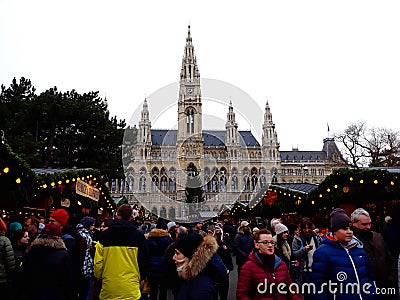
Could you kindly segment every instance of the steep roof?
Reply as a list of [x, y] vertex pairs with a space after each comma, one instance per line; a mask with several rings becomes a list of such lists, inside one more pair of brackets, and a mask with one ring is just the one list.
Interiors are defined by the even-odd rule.
[[[151, 129], [151, 137], [153, 145], [174, 146], [176, 145], [177, 137], [177, 130]], [[205, 146], [225, 146], [225, 139], [226, 131], [218, 130], [203, 130], [202, 135]], [[250, 131], [238, 131], [241, 137], [242, 145], [247, 146], [251, 146], [260, 147], [260, 145], [256, 139]]]

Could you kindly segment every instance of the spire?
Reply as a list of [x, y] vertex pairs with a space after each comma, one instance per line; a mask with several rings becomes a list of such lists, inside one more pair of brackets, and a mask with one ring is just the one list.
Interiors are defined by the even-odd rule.
[[139, 122], [143, 123], [146, 123], [150, 121], [149, 118], [149, 113], [147, 99], [146, 97], [143, 104], [143, 108], [141, 114], [141, 121]]
[[181, 74], [180, 75], [181, 83], [195, 83], [199, 82], [200, 74], [197, 65], [197, 60], [194, 54], [194, 48], [192, 43], [192, 39], [190, 29], [190, 24], [188, 27], [188, 32], [182, 62]]
[[227, 132], [226, 135], [225, 142], [227, 146], [233, 146], [233, 145], [238, 143], [239, 142], [238, 135], [238, 130], [237, 132], [238, 125], [235, 119], [235, 114], [233, 110], [232, 101], [230, 100], [227, 116], [227, 120], [225, 126]]
[[268, 98], [266, 104], [265, 108], [264, 119], [264, 124], [268, 124], [272, 125], [273, 123], [272, 118], [272, 114], [270, 110], [270, 107], [268, 103]]
[[[272, 115], [269, 104], [267, 99], [264, 116], [263, 130], [262, 143], [266, 157], [266, 158], [270, 160], [273, 159], [278, 159], [279, 157], [278, 152], [279, 154], [279, 144], [278, 140], [277, 133], [275, 130], [275, 125], [272, 118]], [[272, 151], [267, 151], [267, 150], [271, 150]]]

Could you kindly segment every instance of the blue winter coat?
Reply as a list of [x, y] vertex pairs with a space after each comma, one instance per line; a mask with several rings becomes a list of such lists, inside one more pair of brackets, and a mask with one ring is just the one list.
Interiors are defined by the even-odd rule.
[[198, 247], [191, 259], [184, 267], [182, 271], [178, 273], [180, 278], [182, 278], [183, 282], [174, 300], [218, 300], [218, 295], [216, 287], [216, 284], [224, 284], [227, 279], [227, 270], [221, 258], [216, 254], [218, 247], [218, 245], [214, 237], [207, 235]]
[[149, 253], [149, 262], [148, 277], [152, 279], [165, 279], [166, 274], [166, 270], [164, 264], [163, 265], [164, 256], [166, 249], [173, 241], [173, 240], [167, 231], [162, 229], [155, 228], [151, 230], [146, 241], [148, 247]]
[[[316, 250], [313, 256], [312, 273], [311, 275], [312, 281], [316, 286], [317, 293], [310, 295], [310, 299], [327, 300], [325, 299], [346, 300], [351, 300], [358, 299], [366, 300], [377, 299], [375, 295], [375, 284], [372, 280], [367, 258], [365, 251], [362, 248], [362, 243], [353, 238], [345, 248], [342, 244], [334, 239], [330, 234], [323, 239], [322, 243]], [[363, 292], [363, 287], [368, 290], [371, 294], [367, 294]], [[336, 288], [336, 294], [334, 294], [334, 288]], [[360, 292], [356, 290], [359, 286]], [[329, 290], [329, 283], [332, 288]]]

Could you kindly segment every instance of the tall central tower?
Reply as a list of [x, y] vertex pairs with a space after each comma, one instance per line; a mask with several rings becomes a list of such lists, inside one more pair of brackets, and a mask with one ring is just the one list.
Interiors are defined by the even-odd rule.
[[177, 137], [178, 157], [180, 164], [183, 169], [186, 169], [185, 165], [188, 165], [191, 161], [199, 169], [201, 163], [200, 160], [203, 155], [203, 149], [204, 143], [202, 137], [202, 107], [200, 83], [200, 74], [197, 64], [197, 60], [194, 54], [194, 48], [192, 43], [192, 39], [189, 26], [182, 61], [182, 65], [180, 75], [180, 83], [178, 101], [178, 132]]

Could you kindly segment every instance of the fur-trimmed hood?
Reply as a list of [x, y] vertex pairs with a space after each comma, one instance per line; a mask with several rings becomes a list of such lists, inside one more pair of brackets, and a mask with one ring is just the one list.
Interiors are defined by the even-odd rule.
[[182, 270], [178, 273], [179, 277], [187, 281], [194, 278], [199, 274], [205, 270], [207, 264], [218, 250], [218, 244], [215, 238], [212, 236], [207, 235], [203, 239], [202, 243], [198, 246], [191, 259], [186, 261], [183, 266]]
[[33, 240], [29, 247], [28, 251], [33, 247], [37, 246], [41, 246], [48, 247], [56, 249], [65, 249], [66, 251], [66, 247], [63, 240], [61, 238], [44, 235], [40, 234], [42, 235], [38, 235], [36, 239]]
[[155, 229], [152, 229], [148, 235], [148, 238], [152, 237], [155, 238], [161, 237], [170, 236], [170, 235], [167, 230], [157, 228], [153, 228]]

